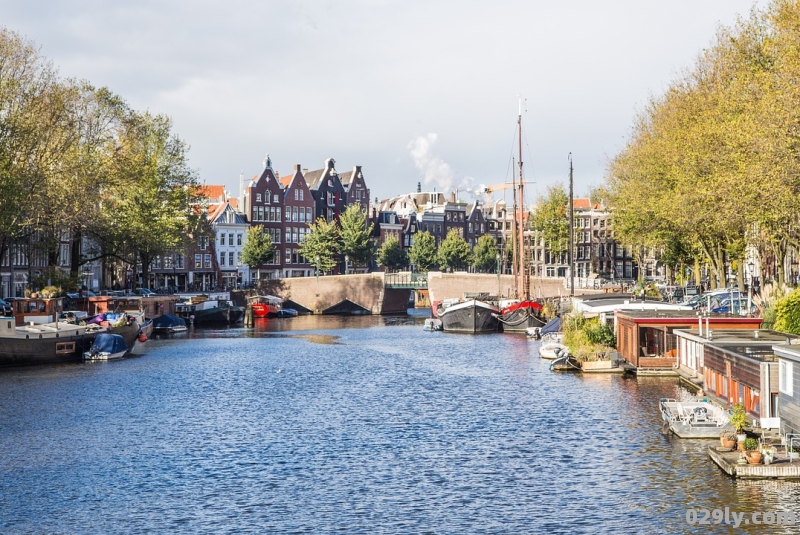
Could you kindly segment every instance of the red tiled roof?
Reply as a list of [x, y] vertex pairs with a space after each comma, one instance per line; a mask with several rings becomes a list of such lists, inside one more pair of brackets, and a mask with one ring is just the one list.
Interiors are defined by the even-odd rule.
[[280, 184], [285, 188], [287, 188], [291, 182], [293, 178], [293, 175], [288, 175], [279, 179]]
[[219, 200], [225, 198], [225, 187], [221, 185], [203, 185], [199, 187], [199, 194], [209, 199], [214, 200]]
[[592, 208], [590, 201], [590, 199], [586, 198], [577, 198], [573, 199], [573, 209], [583, 209], [588, 210]]

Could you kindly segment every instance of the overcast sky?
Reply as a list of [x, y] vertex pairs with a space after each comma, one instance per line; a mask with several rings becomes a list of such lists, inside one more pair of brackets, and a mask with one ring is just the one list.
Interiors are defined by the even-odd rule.
[[523, 98], [523, 167], [529, 203], [554, 183], [568, 184], [568, 154], [572, 153], [577, 196], [602, 183], [608, 160], [623, 147], [635, 114], [654, 95], [658, 95], [710, 45], [719, 26], [730, 26], [767, 0], [548, 0], [441, 1], [433, 0], [229, 0], [222, 2], [195, 0], [58, 0], [0, 0], [0, 24], [36, 42], [64, 77], [83, 79], [111, 89], [135, 108], [168, 115], [173, 119], [175, 132], [191, 146], [188, 158], [205, 184], [224, 184], [238, 196], [240, 171], [247, 180], [260, 172], [266, 153], [279, 174], [289, 174], [295, 164], [318, 170], [332, 156], [340, 173], [360, 164], [373, 197], [383, 198], [415, 190], [419, 181], [425, 190], [464, 191], [511, 181], [517, 151], [516, 128], [519, 95]]

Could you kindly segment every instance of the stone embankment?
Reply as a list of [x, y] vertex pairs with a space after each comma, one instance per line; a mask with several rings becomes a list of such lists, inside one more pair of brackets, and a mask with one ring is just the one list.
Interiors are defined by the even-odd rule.
[[[287, 302], [286, 306], [296, 308], [301, 312], [317, 314], [392, 314], [405, 312], [412, 289], [386, 288], [384, 272], [373, 273], [284, 279], [269, 281], [261, 288], [264, 292], [281, 297]], [[430, 272], [428, 276], [429, 303], [455, 297], [462, 297], [466, 293], [487, 293], [494, 296], [508, 297], [513, 295], [513, 278], [509, 275], [474, 274], [463, 272], [452, 273]], [[531, 293], [534, 298], [560, 297], [569, 293], [564, 287], [561, 279], [536, 279], [531, 279]]]

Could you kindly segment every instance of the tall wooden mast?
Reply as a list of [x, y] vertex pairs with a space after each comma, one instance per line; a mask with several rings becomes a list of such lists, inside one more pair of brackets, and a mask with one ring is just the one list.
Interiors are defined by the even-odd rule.
[[519, 139], [518, 143], [519, 155], [518, 163], [519, 169], [519, 178], [518, 199], [517, 205], [520, 209], [515, 211], [515, 224], [518, 228], [517, 236], [517, 243], [515, 243], [515, 250], [519, 251], [517, 256], [518, 266], [517, 270], [518, 278], [517, 286], [518, 298], [525, 300], [530, 299], [530, 276], [525, 259], [526, 257], [524, 244], [525, 214], [525, 209], [523, 191], [523, 183], [522, 135], [521, 110], [522, 102], [520, 98], [519, 106], [518, 121], [518, 131]]

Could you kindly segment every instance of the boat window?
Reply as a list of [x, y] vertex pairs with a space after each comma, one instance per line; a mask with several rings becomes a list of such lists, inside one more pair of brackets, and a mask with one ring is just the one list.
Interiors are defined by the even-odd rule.
[[39, 308], [40, 312], [46, 312], [46, 302], [42, 301], [39, 304]]

